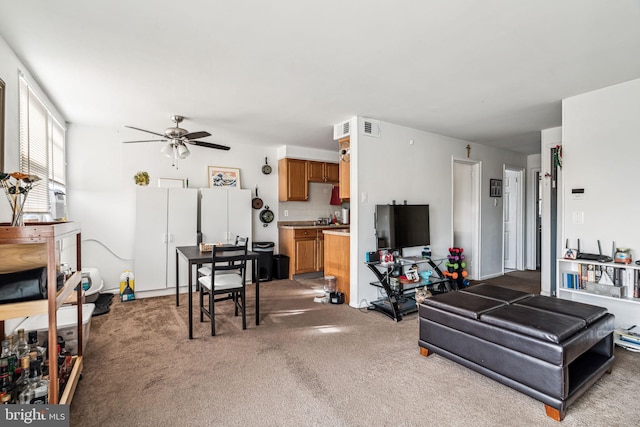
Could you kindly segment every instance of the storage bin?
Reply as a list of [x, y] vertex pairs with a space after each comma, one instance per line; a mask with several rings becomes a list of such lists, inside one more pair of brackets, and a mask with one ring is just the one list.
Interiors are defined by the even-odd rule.
[[603, 284], [592, 282], [587, 282], [585, 288], [586, 292], [594, 294], [612, 297], [619, 298], [626, 298], [626, 288], [624, 287], [611, 285], [607, 284]]
[[289, 258], [287, 255], [277, 254], [279, 255], [274, 255], [273, 260], [273, 275], [277, 280], [285, 279], [289, 279]]
[[81, 282], [83, 291], [85, 291], [85, 297], [87, 303], [94, 303], [98, 298], [102, 289], [103, 289], [104, 283], [99, 272], [97, 268], [87, 267], [82, 269], [82, 278]]
[[[57, 313], [57, 335], [62, 337], [65, 341], [65, 346], [73, 355], [77, 354], [78, 345], [77, 326], [77, 306], [62, 306]], [[35, 316], [32, 316], [26, 319], [15, 328], [17, 329], [24, 329], [26, 335], [30, 331], [36, 330], [38, 333], [38, 342], [41, 346], [48, 338], [48, 315], [43, 314]], [[83, 339], [83, 353], [89, 338], [91, 319], [93, 312], [95, 308], [95, 304], [91, 303], [82, 305]]]
[[253, 242], [252, 246], [252, 250], [259, 254], [258, 263], [258, 270], [259, 277], [261, 282], [268, 281], [272, 281], [273, 259], [273, 255], [275, 243], [273, 242]]

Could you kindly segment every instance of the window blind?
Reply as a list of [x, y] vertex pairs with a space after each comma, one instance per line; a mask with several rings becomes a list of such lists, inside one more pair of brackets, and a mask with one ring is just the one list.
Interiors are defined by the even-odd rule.
[[30, 213], [50, 213], [49, 194], [49, 188], [56, 182], [56, 188], [65, 187], [65, 164], [64, 160], [65, 138], [64, 129], [51, 113], [45, 104], [25, 79], [21, 75], [20, 82], [20, 172], [36, 175], [42, 180], [35, 184], [29, 193], [26, 201], [24, 211]]
[[51, 170], [50, 172], [49, 179], [60, 185], [65, 185], [65, 171], [66, 173], [65, 164], [65, 137], [64, 128], [56, 121], [52, 119], [52, 147], [50, 159]]

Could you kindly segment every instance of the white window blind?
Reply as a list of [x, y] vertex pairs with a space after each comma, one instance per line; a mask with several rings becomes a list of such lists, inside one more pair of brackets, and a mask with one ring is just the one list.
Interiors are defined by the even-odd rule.
[[64, 186], [66, 182], [65, 181], [65, 137], [64, 128], [56, 121], [52, 119], [52, 146], [51, 155], [49, 160], [51, 168], [49, 179], [58, 184]]
[[36, 175], [42, 179], [36, 183], [28, 195], [24, 211], [30, 213], [50, 213], [49, 196], [49, 189], [55, 183], [56, 188], [63, 188], [65, 184], [65, 169], [64, 156], [65, 140], [64, 129], [53, 116], [45, 104], [25, 79], [20, 77], [20, 169], [23, 173]]

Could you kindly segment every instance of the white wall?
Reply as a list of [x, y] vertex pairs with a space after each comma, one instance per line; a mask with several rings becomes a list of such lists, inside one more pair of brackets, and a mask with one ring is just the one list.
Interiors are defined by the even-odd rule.
[[[480, 273], [482, 278], [491, 277], [502, 273], [502, 198], [495, 207], [489, 195], [489, 178], [502, 178], [503, 164], [526, 167], [526, 155], [497, 149], [465, 141], [388, 123], [381, 122], [381, 136], [377, 138], [361, 134], [363, 118], [357, 117], [358, 126], [351, 126], [357, 133], [351, 136], [351, 209], [352, 223], [357, 225], [357, 231], [352, 225], [351, 278], [351, 306], [364, 306], [363, 300], [370, 301], [377, 298], [376, 289], [368, 284], [375, 278], [364, 264], [366, 252], [375, 250], [374, 223], [375, 204], [402, 203], [424, 203], [430, 205], [431, 247], [434, 255], [444, 255], [451, 244], [452, 229], [451, 170], [452, 158], [466, 158], [466, 145], [471, 144], [471, 159], [482, 161], [481, 220], [481, 249], [482, 253]], [[357, 217], [357, 223], [352, 220]]]
[[[582, 252], [598, 253], [597, 240], [601, 241], [603, 253], [610, 254], [613, 241], [619, 247], [632, 248], [634, 260], [640, 258], [640, 230], [634, 222], [640, 215], [640, 206], [636, 192], [640, 154], [640, 79], [638, 79], [563, 100], [563, 184], [564, 208], [562, 241], [568, 238], [573, 242], [580, 238]], [[584, 200], [573, 199], [571, 190], [575, 188], [584, 188]], [[573, 223], [573, 214], [584, 212], [584, 224]]]
[[[133, 241], [135, 233], [135, 187], [133, 176], [137, 171], [147, 171], [151, 177], [151, 185], [157, 185], [157, 178], [188, 178], [190, 188], [207, 187], [207, 166], [239, 167], [241, 171], [241, 187], [253, 189], [259, 185], [259, 193], [265, 204], [270, 206], [276, 215], [275, 221], [265, 228], [259, 220], [259, 210], [253, 210], [253, 241], [277, 241], [278, 202], [277, 197], [277, 148], [246, 144], [231, 144], [231, 151], [213, 150], [201, 147], [189, 147], [193, 154], [187, 159], [178, 162], [179, 169], [172, 168], [170, 159], [159, 152], [162, 145], [158, 143], [123, 144], [117, 129], [78, 125], [71, 125], [67, 132], [68, 154], [68, 205], [69, 219], [80, 222], [82, 226], [83, 246], [83, 266], [98, 267], [108, 289], [116, 289], [121, 271], [133, 268]], [[273, 172], [266, 176], [260, 171], [266, 157], [272, 159]]]

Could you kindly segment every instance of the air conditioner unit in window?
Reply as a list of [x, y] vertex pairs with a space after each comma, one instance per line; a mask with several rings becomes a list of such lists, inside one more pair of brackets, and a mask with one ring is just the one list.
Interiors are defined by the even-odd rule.
[[60, 190], [51, 190], [50, 194], [51, 210], [51, 215], [54, 220], [60, 220], [66, 218], [66, 206], [65, 193]]

